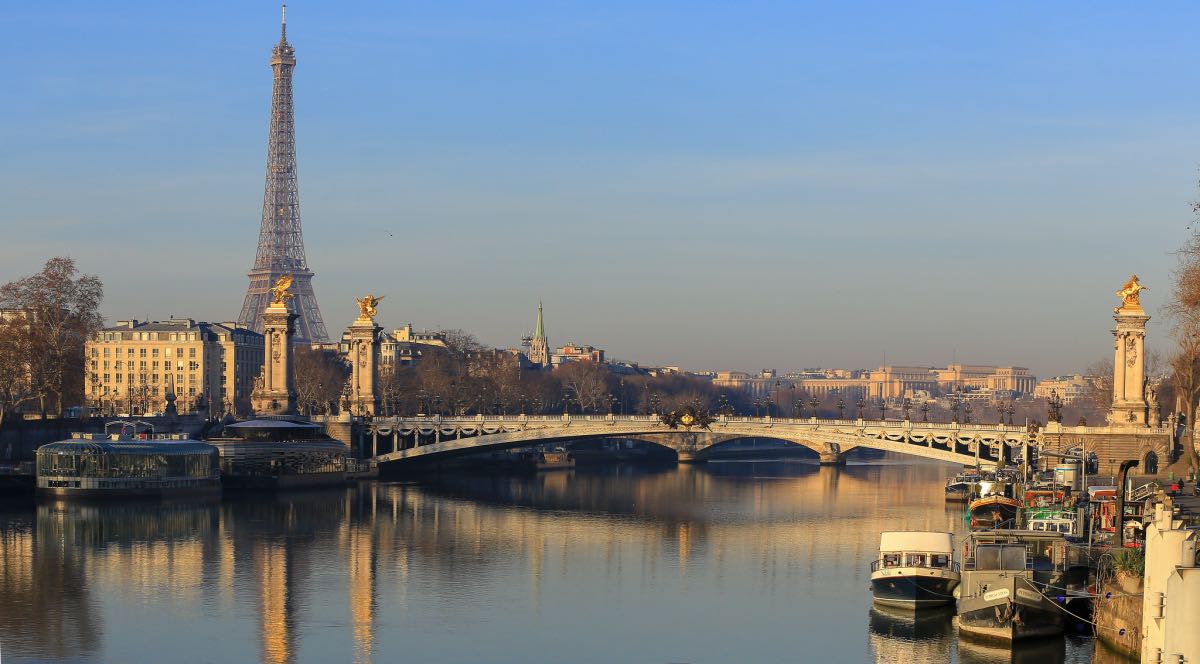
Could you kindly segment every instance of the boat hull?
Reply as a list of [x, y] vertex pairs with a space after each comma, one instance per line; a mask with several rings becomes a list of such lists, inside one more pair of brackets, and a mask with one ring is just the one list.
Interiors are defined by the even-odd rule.
[[[964, 593], [958, 600], [958, 624], [960, 633], [986, 640], [1011, 641], [1063, 634], [1063, 614], [1060, 608], [1033, 587], [1024, 576], [992, 576], [983, 587], [978, 585], [969, 572], [964, 572]], [[964, 594], [969, 585], [978, 588], [977, 594]]]
[[976, 530], [1002, 528], [1015, 523], [1020, 505], [1020, 501], [1000, 496], [990, 496], [972, 501], [968, 507], [970, 518], [970, 529]]
[[931, 570], [927, 568], [887, 568], [872, 573], [871, 585], [874, 602], [879, 605], [893, 607], [915, 609], [930, 607], [945, 606], [954, 602], [953, 592], [960, 582], [958, 573], [947, 570]]

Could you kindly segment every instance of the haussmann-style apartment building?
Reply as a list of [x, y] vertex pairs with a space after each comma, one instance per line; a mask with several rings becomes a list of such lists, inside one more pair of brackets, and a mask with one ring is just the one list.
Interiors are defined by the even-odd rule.
[[180, 413], [206, 411], [212, 414], [249, 412], [249, 396], [263, 364], [264, 343], [262, 335], [235, 323], [207, 323], [184, 318], [149, 322], [122, 320], [115, 326], [102, 329], [86, 345], [86, 392], [91, 406], [107, 413], [149, 414], [160, 412], [165, 408], [167, 391], [173, 389], [176, 396], [176, 408]]

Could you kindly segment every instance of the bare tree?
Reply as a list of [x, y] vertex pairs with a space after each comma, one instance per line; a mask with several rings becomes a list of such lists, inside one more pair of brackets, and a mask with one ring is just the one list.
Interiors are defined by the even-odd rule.
[[316, 350], [303, 346], [297, 348], [293, 357], [295, 386], [297, 395], [297, 404], [303, 414], [329, 414], [335, 410], [350, 371], [344, 360], [334, 351]]
[[25, 315], [13, 315], [0, 318], [0, 426], [7, 412], [14, 412], [26, 403], [36, 399], [37, 393], [33, 381], [31, 363], [31, 336], [28, 329], [29, 323]]
[[72, 258], [55, 257], [46, 262], [41, 272], [0, 286], [0, 307], [27, 312], [28, 366], [30, 380], [42, 411], [62, 412], [65, 400], [82, 400], [82, 380], [84, 373], [84, 347], [86, 342], [104, 323], [98, 309], [104, 293], [102, 282], [94, 275], [80, 275]]
[[606, 368], [598, 363], [585, 361], [563, 363], [555, 372], [562, 382], [563, 386], [571, 391], [573, 397], [580, 405], [582, 409], [596, 412], [607, 400], [609, 391], [607, 381], [608, 372]]
[[1200, 457], [1196, 450], [1194, 434], [1196, 424], [1194, 420], [1200, 403], [1200, 231], [1194, 231], [1192, 237], [1177, 253], [1177, 266], [1172, 275], [1173, 279], [1171, 296], [1166, 308], [1174, 324], [1173, 335], [1176, 341], [1176, 351], [1169, 363], [1171, 370], [1171, 381], [1175, 391], [1177, 408], [1187, 416], [1183, 449], [1193, 470], [1200, 470]]

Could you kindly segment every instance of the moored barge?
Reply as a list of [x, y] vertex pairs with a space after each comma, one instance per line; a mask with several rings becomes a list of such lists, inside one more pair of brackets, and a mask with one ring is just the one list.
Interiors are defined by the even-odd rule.
[[104, 434], [74, 433], [71, 438], [42, 445], [36, 452], [36, 493], [42, 496], [91, 498], [139, 497], [165, 499], [180, 497], [217, 496], [222, 491], [216, 449], [210, 445], [175, 434], [156, 437], [152, 434]]
[[221, 478], [226, 489], [273, 490], [341, 484], [347, 480], [346, 467], [347, 446], [341, 442], [325, 436], [321, 426], [296, 418], [276, 418], [251, 420], [225, 426], [225, 437], [212, 439], [208, 441], [219, 453]]
[[873, 562], [871, 568], [871, 586], [875, 604], [912, 609], [947, 605], [953, 602], [953, 592], [960, 580], [958, 564], [953, 561], [954, 547], [952, 534], [943, 532], [907, 531], [881, 532], [879, 559]]

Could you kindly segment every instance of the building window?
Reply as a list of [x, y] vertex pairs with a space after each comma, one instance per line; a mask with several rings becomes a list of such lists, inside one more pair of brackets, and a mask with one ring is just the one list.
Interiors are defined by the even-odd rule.
[[106, 373], [103, 376], [103, 382], [110, 382], [110, 374]]
[[189, 358], [195, 358], [196, 356], [196, 348], [192, 347], [193, 348], [189, 348]]
[[103, 356], [105, 357], [109, 357], [110, 355], [110, 349], [106, 347], [103, 350]]
[[171, 347], [167, 347], [164, 351], [164, 357], [172, 357], [173, 352]]
[[151, 353], [152, 357], [158, 357], [159, 355], [159, 349], [157, 348], [153, 348]]
[[[143, 358], [147, 356], [147, 352], [145, 348], [141, 348], [140, 350], [139, 348], [139, 353], [140, 357], [144, 357]], [[132, 354], [133, 349], [130, 349], [130, 353]]]
[[164, 370], [168, 371], [168, 372], [172, 370], [172, 362], [168, 360], [169, 361], [164, 361], [163, 366], [164, 366]]
[[121, 383], [122, 381], [122, 374], [119, 373], [114, 375], [116, 379], [115, 382], [117, 383]]

